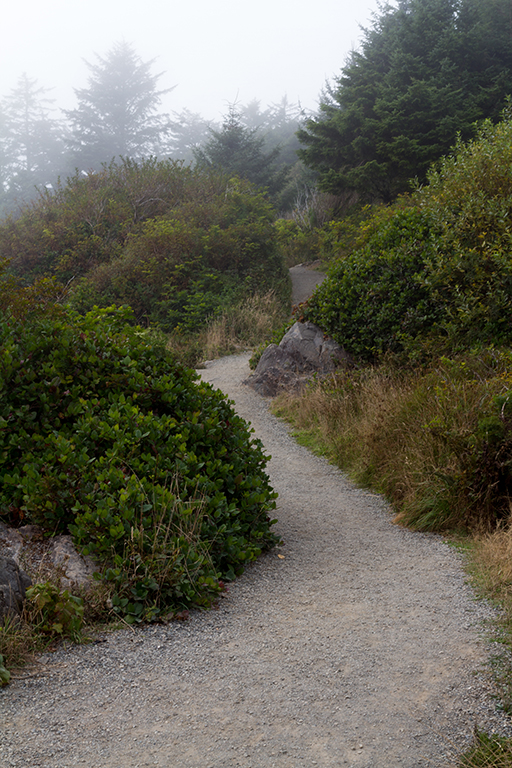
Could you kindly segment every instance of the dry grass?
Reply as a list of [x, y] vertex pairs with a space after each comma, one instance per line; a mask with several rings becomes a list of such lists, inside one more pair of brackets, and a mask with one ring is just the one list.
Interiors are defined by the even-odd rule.
[[459, 768], [512, 768], [512, 744], [509, 739], [504, 738], [494, 735], [488, 735], [475, 729], [473, 746], [461, 758], [457, 764]]
[[481, 357], [458, 361], [442, 360], [429, 372], [417, 372], [390, 365], [342, 372], [312, 387], [304, 395], [284, 395], [274, 403], [275, 412], [291, 421], [302, 434], [302, 438], [349, 472], [355, 481], [385, 494], [395, 507], [398, 522], [424, 530], [469, 529], [482, 532], [494, 527], [496, 520], [509, 514], [507, 493], [500, 494], [511, 439], [506, 437], [496, 444], [482, 436], [482, 416], [493, 416], [499, 429], [502, 421], [493, 403], [494, 397], [510, 389], [509, 372], [496, 367], [500, 360]]
[[223, 313], [220, 317], [212, 320], [205, 332], [204, 352], [207, 359], [211, 359], [216, 357], [256, 346], [271, 335], [284, 321], [286, 314], [277, 299], [274, 291], [270, 291], [265, 294], [248, 297], [245, 301]]
[[6, 618], [0, 626], [0, 656], [3, 656], [5, 665], [11, 672], [15, 671], [24, 666], [32, 660], [36, 652], [41, 649], [40, 641], [34, 628], [24, 619]]
[[274, 331], [280, 327], [288, 317], [288, 308], [284, 308], [277, 298], [273, 290], [261, 295], [250, 296], [242, 302], [226, 310], [218, 317], [212, 319], [205, 328], [192, 335], [170, 334], [168, 346], [186, 366], [196, 367], [206, 360], [216, 358], [224, 355], [237, 353], [255, 347], [271, 337]]

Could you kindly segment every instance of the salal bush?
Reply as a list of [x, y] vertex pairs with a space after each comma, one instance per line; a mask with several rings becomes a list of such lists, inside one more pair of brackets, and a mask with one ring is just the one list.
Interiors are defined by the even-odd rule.
[[362, 359], [371, 360], [388, 351], [414, 356], [438, 352], [453, 354], [482, 344], [507, 345], [512, 342], [512, 326], [509, 321], [512, 307], [512, 121], [508, 111], [499, 125], [484, 123], [475, 139], [467, 144], [459, 142], [451, 155], [445, 158], [429, 173], [427, 185], [393, 205], [376, 212], [372, 219], [361, 224], [356, 248], [333, 263], [328, 277], [303, 310], [304, 317], [317, 323], [349, 351]]
[[52, 311], [1, 312], [0, 321], [0, 519], [13, 525], [35, 523], [49, 533], [70, 532], [80, 549], [103, 565], [103, 577], [114, 583], [114, 607], [132, 620], [155, 617], [175, 606], [209, 605], [222, 588], [222, 579], [233, 579], [247, 564], [276, 542], [269, 513], [275, 508], [275, 497], [265, 472], [266, 460], [262, 447], [220, 391], [199, 380], [195, 372], [182, 366], [166, 351], [164, 340], [135, 326], [129, 310], [115, 307], [94, 310], [84, 316], [52, 306]]

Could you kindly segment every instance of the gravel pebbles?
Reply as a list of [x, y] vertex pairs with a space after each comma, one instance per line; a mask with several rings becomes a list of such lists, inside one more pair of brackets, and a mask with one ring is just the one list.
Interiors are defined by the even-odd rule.
[[353, 486], [340, 471], [296, 444], [285, 425], [268, 413], [268, 403], [241, 383], [249, 374], [247, 354], [211, 362], [201, 375], [228, 394], [272, 456], [268, 471], [279, 495], [277, 528], [285, 545], [264, 556], [231, 586], [216, 612], [193, 612], [189, 621], [106, 634], [95, 644], [66, 648], [41, 657], [35, 667], [0, 692], [0, 766], [22, 768], [71, 768], [134, 768], [150, 766], [189, 768], [297, 768], [351, 766], [355, 768], [421, 768], [453, 765], [454, 755], [469, 746], [474, 726], [512, 736], [511, 720], [497, 710], [487, 664], [490, 650], [483, 626], [493, 615], [489, 605], [475, 600], [456, 553], [438, 536], [413, 533], [392, 524], [390, 511], [381, 497]]

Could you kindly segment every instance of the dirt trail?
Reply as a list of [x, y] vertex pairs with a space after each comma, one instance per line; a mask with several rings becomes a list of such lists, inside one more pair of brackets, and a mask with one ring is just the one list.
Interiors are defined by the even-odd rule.
[[490, 615], [488, 607], [474, 601], [456, 555], [439, 537], [415, 534], [392, 525], [390, 512], [380, 497], [356, 488], [335, 468], [296, 444], [285, 425], [268, 413], [268, 403], [241, 383], [248, 373], [248, 355], [214, 361], [201, 375], [232, 397], [240, 414], [250, 420], [272, 457], [268, 470], [279, 497], [277, 529], [284, 541], [283, 548], [266, 554], [234, 584], [216, 612], [194, 613], [188, 622], [111, 634], [98, 644], [61, 650], [42, 658], [35, 673], [17, 681], [0, 693], [0, 766], [63, 768], [78, 765], [101, 768], [132, 768], [150, 766], [189, 768], [290, 768], [304, 767], [409, 768], [448, 766], [453, 750], [468, 746], [475, 719], [482, 728], [508, 730], [508, 719], [496, 713], [484, 667], [489, 648], [480, 636], [482, 619]]

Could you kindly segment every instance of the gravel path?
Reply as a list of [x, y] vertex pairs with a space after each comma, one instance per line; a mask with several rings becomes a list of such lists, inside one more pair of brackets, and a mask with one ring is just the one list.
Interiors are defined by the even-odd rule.
[[282, 549], [266, 554], [233, 585], [217, 611], [193, 614], [188, 622], [113, 633], [97, 644], [60, 650], [41, 658], [35, 670], [0, 692], [0, 766], [63, 768], [79, 765], [95, 768], [130, 768], [152, 766], [184, 768], [298, 768], [350, 766], [360, 768], [414, 768], [449, 765], [455, 750], [468, 746], [475, 720], [481, 728], [511, 733], [509, 720], [495, 711], [485, 665], [489, 647], [481, 636], [481, 622], [491, 615], [489, 607], [473, 599], [456, 554], [439, 537], [416, 534], [392, 525], [389, 511], [380, 496], [355, 488], [338, 470], [295, 443], [284, 424], [269, 414], [266, 401], [240, 383], [248, 374], [248, 354], [212, 362], [201, 375], [235, 399], [239, 413], [250, 421], [272, 457], [268, 470], [280, 495], [277, 527], [285, 542]]
[[[322, 272], [312, 269], [313, 265], [299, 264], [289, 269], [290, 276], [292, 281], [292, 305], [296, 305], [307, 300], [313, 292], [315, 287], [323, 282], [326, 278], [326, 274]], [[321, 263], [316, 262], [317, 266]]]

